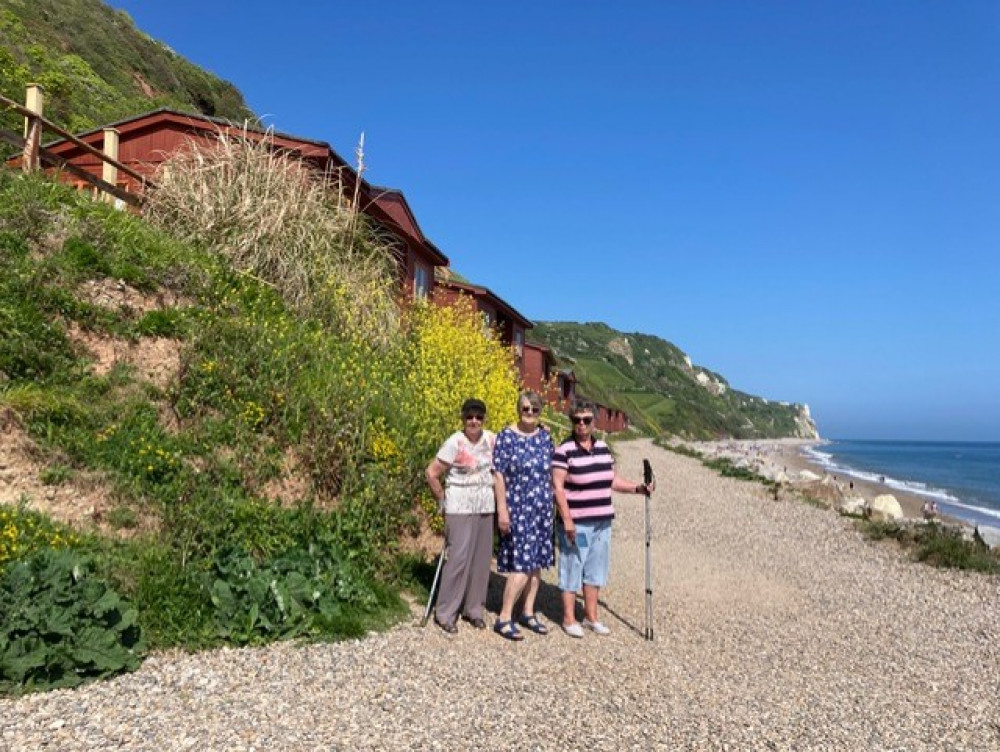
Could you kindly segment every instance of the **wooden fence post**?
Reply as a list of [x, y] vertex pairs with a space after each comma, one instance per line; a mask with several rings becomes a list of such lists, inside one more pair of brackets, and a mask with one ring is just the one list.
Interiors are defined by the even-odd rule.
[[[103, 153], [117, 162], [119, 154], [119, 132], [114, 128], [103, 128]], [[102, 175], [103, 180], [112, 185], [117, 185], [118, 173], [117, 167], [111, 163], [107, 161], [103, 162]], [[103, 193], [102, 197], [105, 202], [116, 203], [116, 197], [109, 193]]]
[[41, 118], [43, 114], [44, 100], [44, 90], [40, 84], [27, 84], [26, 99], [26, 108], [36, 114], [25, 118], [25, 148], [22, 163], [22, 167], [25, 172], [33, 172], [40, 168], [39, 150], [42, 136], [42, 123]]

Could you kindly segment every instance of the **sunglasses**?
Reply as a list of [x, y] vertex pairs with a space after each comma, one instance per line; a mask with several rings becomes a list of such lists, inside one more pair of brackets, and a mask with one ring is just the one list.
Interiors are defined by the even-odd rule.
[[570, 419], [573, 424], [579, 424], [590, 425], [593, 420], [593, 416], [575, 416]]
[[540, 414], [541, 409], [530, 405], [525, 405], [520, 408], [520, 412], [524, 414]]
[[470, 413], [463, 416], [463, 420], [476, 420], [482, 422], [486, 416], [482, 413]]

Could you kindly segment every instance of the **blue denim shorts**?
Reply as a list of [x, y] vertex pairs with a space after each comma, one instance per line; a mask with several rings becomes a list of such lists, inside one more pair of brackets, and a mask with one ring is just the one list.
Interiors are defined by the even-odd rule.
[[601, 587], [605, 586], [608, 578], [610, 558], [611, 536], [611, 520], [596, 522], [575, 522], [576, 536], [576, 545], [570, 545], [561, 526], [558, 527], [559, 549], [560, 553], [558, 565], [559, 583], [560, 590], [574, 592], [578, 592], [583, 584]]

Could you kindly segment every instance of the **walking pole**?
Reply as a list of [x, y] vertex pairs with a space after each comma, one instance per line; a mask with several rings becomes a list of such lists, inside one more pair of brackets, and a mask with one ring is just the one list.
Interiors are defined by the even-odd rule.
[[649, 486], [653, 481], [653, 473], [651, 465], [648, 459], [643, 459], [643, 470], [645, 489], [645, 607], [645, 640], [653, 641], [652, 602], [651, 555], [650, 493]]
[[447, 551], [446, 543], [438, 558], [438, 562], [434, 578], [423, 617], [421, 621], [421, 627], [426, 626], [434, 603], [435, 597], [441, 574]]

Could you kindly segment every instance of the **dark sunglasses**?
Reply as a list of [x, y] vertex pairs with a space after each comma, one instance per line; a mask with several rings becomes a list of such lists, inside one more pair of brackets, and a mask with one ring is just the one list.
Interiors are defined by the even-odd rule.
[[483, 413], [470, 413], [463, 416], [463, 420], [477, 420], [481, 422], [484, 420], [485, 416]]
[[573, 424], [579, 424], [590, 425], [593, 420], [593, 416], [575, 416], [570, 419]]
[[530, 405], [520, 407], [520, 412], [524, 414], [540, 414], [541, 409]]

